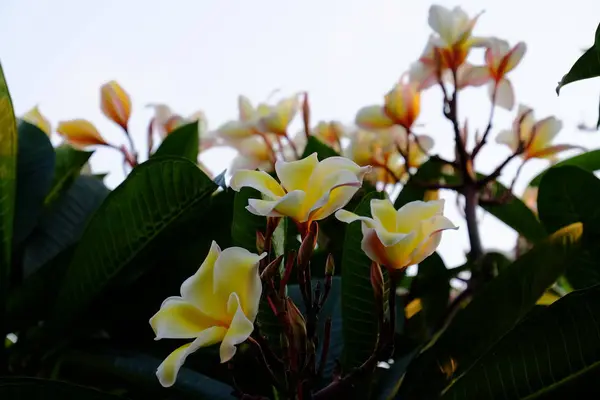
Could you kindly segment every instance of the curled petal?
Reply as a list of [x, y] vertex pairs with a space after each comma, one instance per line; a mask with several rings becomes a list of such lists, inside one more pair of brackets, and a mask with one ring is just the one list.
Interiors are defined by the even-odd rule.
[[360, 221], [370, 228], [374, 228], [380, 224], [377, 220], [377, 222], [373, 219], [368, 217], [360, 216], [346, 210], [340, 209], [335, 213], [335, 217], [342, 222], [347, 223], [351, 223], [356, 221]]
[[394, 207], [392, 202], [388, 199], [381, 200], [379, 199], [373, 199], [370, 203], [371, 213], [374, 219], [378, 221], [385, 229], [391, 232], [396, 231], [396, 210]]
[[223, 327], [211, 327], [202, 332], [192, 343], [186, 344], [173, 351], [159, 366], [156, 373], [160, 383], [164, 387], [170, 387], [175, 383], [178, 372], [188, 356], [200, 348], [212, 345], [221, 341], [225, 336], [227, 329]]
[[442, 215], [445, 204], [445, 200], [441, 199], [427, 202], [421, 201], [414, 201], [406, 204], [397, 210], [396, 217], [397, 231], [407, 233], [418, 229], [421, 225], [422, 221], [427, 220], [436, 215]]
[[418, 264], [431, 255], [437, 248], [441, 240], [442, 231], [450, 229], [458, 229], [449, 219], [441, 215], [437, 215], [427, 220], [422, 221], [419, 234], [421, 241], [413, 251], [410, 256], [410, 265]]
[[156, 340], [165, 338], [178, 339], [188, 339], [197, 337], [204, 330], [216, 324], [215, 320], [202, 313], [197, 307], [190, 303], [179, 297], [170, 297], [165, 300], [161, 306], [160, 310], [150, 319], [150, 324], [156, 335]]
[[[491, 81], [488, 87], [488, 92], [492, 100], [495, 100], [495, 104], [507, 110], [511, 110], [514, 106], [515, 102], [515, 96], [513, 88], [511, 83], [508, 79], [504, 78], [497, 83]], [[495, 98], [494, 95], [494, 90], [495, 92]]]
[[299, 222], [303, 222], [307, 220], [308, 215], [303, 210], [303, 205], [306, 195], [304, 191], [293, 191], [286, 194], [282, 197], [275, 200], [271, 200], [249, 199], [249, 204], [246, 208], [248, 211], [256, 215], [275, 217], [287, 216]]
[[527, 151], [528, 154], [538, 153], [548, 147], [550, 147], [553, 140], [562, 128], [562, 122], [554, 117], [547, 117], [535, 123], [532, 130], [533, 139], [529, 145]]
[[364, 107], [358, 111], [355, 122], [360, 127], [367, 129], [377, 129], [388, 128], [394, 125], [394, 123], [385, 113], [383, 107], [374, 105], [375, 106], [370, 106]]
[[285, 192], [277, 181], [267, 173], [263, 171], [240, 170], [233, 175], [229, 185], [233, 190], [238, 191], [243, 187], [250, 187], [255, 189], [268, 196], [273, 199], [279, 198], [285, 195]]
[[60, 122], [57, 128], [57, 132], [73, 145], [77, 146], [100, 145], [109, 145], [102, 137], [94, 125], [89, 121], [81, 119], [76, 119], [74, 120]]
[[402, 234], [386, 234], [381, 230], [370, 229], [364, 225], [362, 227], [363, 239], [361, 243], [361, 248], [370, 259], [388, 268], [399, 269], [409, 266], [409, 256], [411, 251], [414, 247], [413, 243], [416, 237], [416, 233], [412, 232], [406, 235]]
[[[309, 211], [309, 220], [322, 220], [341, 208], [348, 204], [348, 203], [361, 186], [364, 175], [362, 173], [360, 179], [353, 173], [348, 171], [343, 171], [338, 174], [336, 183], [332, 185], [330, 190], [325, 192], [320, 199], [313, 204]], [[369, 171], [370, 167], [365, 167], [363, 171]]]
[[299, 190], [306, 191], [309, 181], [314, 169], [319, 164], [317, 153], [314, 153], [304, 158], [296, 161], [291, 161], [289, 162], [278, 160], [275, 165], [275, 169], [282, 186], [288, 191]]
[[23, 115], [22, 119], [26, 122], [31, 124], [37, 127], [49, 136], [50, 136], [52, 131], [50, 122], [43, 115], [40, 111], [38, 106], [36, 105], [24, 115]]
[[237, 293], [231, 293], [227, 306], [229, 314], [234, 314], [230, 325], [225, 336], [222, 341], [220, 348], [220, 355], [221, 363], [224, 363], [230, 360], [235, 354], [237, 349], [236, 346], [244, 342], [250, 336], [254, 329], [253, 320], [251, 320], [245, 315]]

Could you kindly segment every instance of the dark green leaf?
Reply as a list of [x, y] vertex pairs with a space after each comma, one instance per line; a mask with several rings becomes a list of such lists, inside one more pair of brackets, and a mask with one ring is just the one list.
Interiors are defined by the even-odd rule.
[[92, 151], [84, 151], [76, 149], [67, 144], [63, 144], [55, 149], [56, 160], [51, 188], [45, 199], [45, 204], [48, 205], [57, 199], [60, 195], [74, 180], [80, 173], [81, 170], [93, 153]]
[[108, 288], [125, 285], [136, 279], [147, 270], [151, 260], [158, 254], [177, 253], [177, 246], [163, 246], [164, 239], [173, 237], [182, 226], [196, 222], [216, 188], [215, 184], [194, 163], [179, 157], [158, 157], [148, 161], [135, 168], [125, 181], [108, 196], [87, 225], [62, 284], [53, 313], [53, 319], [57, 326], [67, 327], [70, 321], [85, 309], [100, 293]]
[[152, 157], [171, 156], [177, 156], [184, 157], [197, 164], [199, 149], [198, 121], [181, 126], [169, 134], [166, 137]]
[[124, 399], [123, 397], [101, 392], [93, 388], [81, 386], [66, 382], [27, 377], [0, 377], [0, 398], [8, 400], [16, 400], [20, 399], [27, 400], [112, 400]]
[[597, 245], [600, 235], [600, 208], [597, 200], [600, 195], [600, 181], [591, 173], [574, 166], [562, 166], [564, 167], [553, 168], [544, 175], [540, 185], [538, 197], [538, 209], [540, 218], [548, 230], [555, 230], [563, 226], [576, 222], [583, 222], [586, 241], [579, 252], [571, 261], [571, 266], [567, 269], [566, 276], [569, 283], [573, 288], [580, 289], [600, 283], [600, 269], [598, 265], [600, 250]]
[[[378, 333], [378, 323], [375, 311], [375, 300], [373, 290], [370, 281], [370, 269], [371, 261], [361, 249], [362, 234], [361, 224], [358, 220], [347, 227], [342, 258], [342, 307], [344, 350], [342, 361], [345, 370], [349, 370], [363, 363], [373, 353]], [[380, 199], [384, 198], [384, 194], [379, 192], [373, 192], [366, 195], [353, 212], [363, 216], [370, 216], [370, 201], [375, 198]]]
[[324, 159], [335, 156], [339, 156], [339, 154], [333, 149], [315, 137], [311, 135], [308, 139], [307, 143], [301, 158], [305, 158], [314, 153], [317, 153], [318, 158], [321, 162]]
[[55, 153], [47, 134], [34, 125], [21, 121], [18, 126], [18, 136], [17, 178], [16, 201], [13, 240], [14, 245], [18, 245], [26, 239], [35, 227], [42, 212], [45, 198], [51, 187], [55, 162]]
[[87, 352], [75, 351], [68, 353], [63, 362], [68, 366], [83, 370], [87, 376], [111, 376], [153, 394], [160, 393], [167, 397], [204, 400], [232, 400], [236, 398], [232, 396], [233, 388], [224, 383], [213, 379], [184, 367], [180, 369], [175, 384], [170, 388], [162, 388], [156, 376], [156, 371], [162, 360], [149, 355], [131, 351], [117, 350], [102, 348], [101, 351]]
[[17, 155], [18, 137], [12, 102], [2, 68], [0, 64], [0, 335], [6, 334], [1, 327], [6, 297], [8, 293], [8, 283], [11, 276], [11, 254], [13, 238], [13, 230], [15, 206]]
[[527, 314], [547, 288], [553, 284], [559, 276], [563, 274], [569, 258], [578, 247], [583, 229], [580, 223], [562, 229], [537, 245], [507, 268], [495, 279], [482, 288], [466, 307], [459, 311], [448, 327], [434, 344], [419, 356], [410, 366], [399, 392], [400, 398], [409, 400], [435, 398], [445, 386], [454, 369], [458, 367], [457, 374], [462, 373], [472, 365]]
[[600, 150], [594, 150], [563, 160], [555, 164], [550, 168], [543, 171], [534, 178], [528, 185], [535, 187], [539, 186], [543, 176], [549, 171], [554, 168], [558, 168], [564, 166], [575, 166], [583, 169], [589, 172], [600, 170]]
[[474, 365], [463, 375], [458, 376], [449, 386], [443, 399], [473, 399], [484, 400], [491, 399], [573, 399], [596, 398], [600, 397], [600, 386], [598, 380], [600, 361], [600, 342], [598, 334], [600, 330], [600, 286], [595, 286], [588, 289], [571, 293], [546, 308], [533, 312], [493, 347]]
[[561, 88], [566, 85], [573, 82], [600, 76], [600, 24], [599, 24], [596, 31], [594, 45], [583, 54], [575, 63], [567, 74], [560, 81], [556, 89], [557, 95], [559, 94]]
[[418, 200], [423, 200], [427, 191], [423, 184], [430, 183], [435, 183], [439, 181], [442, 176], [442, 172], [443, 162], [433, 158], [423, 164], [416, 173], [402, 189], [394, 203], [394, 207], [397, 209], [410, 202]]
[[261, 198], [260, 192], [251, 188], [245, 187], [235, 194], [234, 205], [233, 222], [231, 228], [231, 233], [234, 245], [242, 247], [252, 252], [256, 252], [256, 233], [259, 231], [264, 234], [266, 227], [266, 218], [252, 214], [246, 208], [248, 205], [248, 200], [252, 198]]

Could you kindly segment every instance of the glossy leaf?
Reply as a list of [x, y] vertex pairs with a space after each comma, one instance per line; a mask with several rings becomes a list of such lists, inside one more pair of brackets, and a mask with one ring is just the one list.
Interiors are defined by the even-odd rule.
[[[0, 66], [0, 325], [2, 323], [6, 297], [8, 293], [8, 284], [11, 273], [11, 253], [13, 237], [13, 229], [15, 205], [17, 159], [17, 144], [18, 138], [12, 102], [1, 65]], [[4, 334], [2, 327], [0, 326], [0, 335]]]
[[67, 144], [63, 144], [55, 149], [56, 159], [51, 187], [45, 199], [45, 204], [48, 205], [60, 197], [60, 194], [64, 191], [71, 185], [93, 153], [92, 151], [85, 151], [74, 148]]
[[51, 187], [52, 183], [55, 164], [55, 153], [47, 134], [34, 125], [21, 121], [18, 126], [17, 186], [16, 191], [16, 204], [14, 221], [13, 244], [18, 246], [29, 236], [37, 224], [43, 209], [45, 198]]
[[570, 83], [600, 76], [600, 23], [596, 30], [594, 45], [590, 48], [576, 61], [567, 74], [563, 76], [556, 89], [557, 95], [560, 93], [561, 88]]
[[468, 399], [489, 400], [502, 398], [541, 399], [598, 398], [600, 391], [597, 378], [600, 364], [600, 341], [598, 335], [600, 331], [600, 286], [595, 286], [588, 289], [571, 293], [544, 309], [535, 311], [503, 338], [463, 375], [458, 376], [447, 388], [444, 399]]
[[109, 195], [87, 225], [62, 284], [52, 316], [55, 326], [66, 326], [105, 290], [121, 283], [133, 280], [144, 273], [155, 255], [178, 251], [175, 243], [163, 247], [164, 241], [177, 233], [178, 226], [194, 222], [197, 215], [201, 213], [216, 185], [194, 163], [179, 157], [158, 157], [146, 162], [134, 169], [124, 182]]
[[597, 198], [600, 198], [600, 180], [591, 173], [574, 166], [564, 166], [551, 169], [543, 178], [540, 185], [538, 196], [538, 210], [540, 218], [548, 230], [554, 230], [577, 221], [583, 222], [586, 241], [579, 252], [571, 261], [571, 266], [567, 269], [566, 277], [570, 285], [576, 289], [585, 288], [600, 283], [600, 268], [597, 261], [600, 256], [600, 250], [597, 245], [600, 235], [600, 217]]
[[49, 206], [41, 217], [36, 228], [25, 244], [23, 255], [23, 275], [26, 277], [41, 266], [45, 264], [62, 251], [75, 243], [80, 239], [86, 225], [92, 215], [100, 206], [111, 191], [100, 181], [90, 176], [78, 176], [69, 188], [65, 191]]
[[311, 135], [308, 139], [307, 143], [301, 158], [304, 158], [316, 152], [319, 160], [322, 161], [323, 159], [339, 155], [335, 150], [324, 143], [315, 137]]
[[[509, 266], [477, 294], [465, 308], [459, 311], [451, 323], [434, 344], [421, 354], [410, 366], [400, 389], [399, 398], [410, 400], [435, 398], [448, 383], [450, 379], [465, 371], [489, 350], [493, 345], [516, 325], [534, 306], [543, 293], [563, 274], [569, 259], [579, 246], [583, 230], [582, 224], [577, 223], [557, 231]], [[427, 380], [419, 378], [426, 376]]]
[[197, 162], [199, 151], [199, 142], [198, 123], [194, 122], [179, 127], [167, 136], [153, 155], [152, 158], [167, 156], [178, 156], [186, 158], [195, 163]]
[[[378, 332], [378, 322], [376, 317], [374, 293], [370, 281], [370, 269], [371, 261], [361, 249], [362, 234], [360, 221], [356, 221], [348, 225], [345, 236], [342, 258], [342, 309], [344, 349], [342, 361], [345, 370], [349, 370], [360, 365], [370, 356], [374, 349]], [[371, 192], [365, 196], [353, 212], [359, 215], [370, 216], [370, 201], [375, 198], [384, 199], [384, 194], [377, 192]]]
[[594, 150], [566, 159], [562, 160], [551, 167], [543, 171], [530, 181], [529, 186], [535, 187], [539, 186], [542, 179], [545, 174], [549, 171], [554, 168], [558, 168], [564, 166], [575, 166], [585, 170], [589, 172], [600, 170], [600, 150]]
[[125, 400], [125, 398], [107, 393], [101, 392], [93, 388], [55, 380], [50, 380], [28, 377], [0, 377], [0, 398], [5, 399], [50, 400], [78, 400], [82, 399], [91, 400]]

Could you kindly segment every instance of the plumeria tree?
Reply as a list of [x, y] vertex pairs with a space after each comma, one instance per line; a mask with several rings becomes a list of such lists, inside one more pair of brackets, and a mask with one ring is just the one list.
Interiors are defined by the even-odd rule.
[[[597, 266], [600, 229], [596, 199], [600, 194], [600, 182], [592, 173], [600, 168], [600, 151], [553, 142], [563, 124], [553, 116], [535, 119], [533, 109], [522, 104], [509, 76], [526, 54], [526, 44], [475, 35], [479, 18], [460, 9], [433, 5], [427, 19], [432, 32], [424, 50], [376, 104], [360, 108], [352, 125], [333, 120], [313, 123], [308, 93], [298, 92], [273, 103], [254, 103], [239, 95], [237, 117], [211, 130], [202, 110], [184, 118], [165, 104], [149, 104], [155, 114], [148, 124], [146, 149], [136, 146], [138, 136], [129, 130], [132, 97], [114, 80], [100, 88], [100, 109], [124, 134], [124, 144], [108, 143], [90, 120], [60, 121], [55, 130], [37, 106], [16, 120], [4, 76], [0, 76], [0, 331], [7, 341], [0, 349], [0, 398], [263, 399], [464, 399], [589, 397], [600, 394], [595, 368], [599, 361], [600, 281]], [[420, 132], [421, 93], [441, 91], [440, 118], [447, 120], [454, 139], [454, 157], [449, 159], [435, 153], [434, 135]], [[519, 233], [515, 254], [509, 256], [483, 248], [477, 217], [481, 208]], [[90, 147], [108, 147], [122, 154], [126, 179], [110, 192], [89, 167]], [[459, 119], [463, 89], [484, 86], [490, 110], [488, 123], [474, 133]], [[447, 267], [436, 251], [441, 241], [454, 241], [457, 228], [468, 231], [470, 249], [465, 264]], [[214, 177], [198, 158], [204, 151], [225, 146], [238, 150], [228, 170]], [[522, 196], [513, 189], [524, 164], [533, 158], [546, 159], [550, 167], [531, 181]], [[477, 169], [483, 147], [503, 146], [509, 154], [490, 174]], [[465, 220], [449, 220], [440, 191], [454, 192], [462, 202]], [[584, 65], [600, 53], [592, 47], [563, 79], [561, 85], [591, 76]], [[495, 111], [499, 107], [516, 114], [509, 127], [495, 126]], [[511, 162], [519, 164], [507, 187], [497, 181]], [[558, 159], [566, 149], [582, 152], [570, 159]], [[49, 138], [55, 132], [65, 140], [54, 148]], [[294, 119], [302, 119], [303, 130], [292, 132]], [[416, 275], [405, 273], [410, 266], [418, 266]]]

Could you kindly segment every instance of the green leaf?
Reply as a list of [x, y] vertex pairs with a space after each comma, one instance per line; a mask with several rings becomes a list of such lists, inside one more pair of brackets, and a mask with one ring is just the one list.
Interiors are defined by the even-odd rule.
[[65, 327], [105, 290], [130, 283], [146, 272], [153, 258], [166, 252], [177, 252], [177, 245], [163, 246], [165, 240], [173, 237], [183, 225], [197, 223], [197, 217], [205, 211], [205, 205], [217, 186], [193, 163], [181, 157], [158, 157], [148, 161], [135, 168], [123, 183], [108, 196], [87, 225], [62, 284], [51, 318], [57, 327]]
[[198, 121], [181, 126], [169, 134], [166, 137], [152, 157], [173, 156], [179, 156], [184, 157], [197, 164], [199, 149], [199, 144]]
[[600, 331], [600, 286], [595, 286], [585, 290], [572, 292], [548, 307], [532, 313], [493, 347], [471, 368], [451, 382], [443, 399], [473, 399], [484, 400], [516, 398], [539, 399], [598, 398], [600, 391], [598, 376], [600, 364], [600, 342], [598, 335]]
[[111, 191], [100, 181], [90, 176], [78, 176], [69, 188], [60, 195], [51, 206], [47, 208], [40, 219], [36, 228], [25, 243], [22, 263], [23, 275], [26, 277], [42, 265], [49, 261], [63, 250], [79, 241], [91, 216], [98, 208]]
[[564, 167], [553, 168], [544, 175], [540, 185], [538, 196], [538, 210], [540, 218], [548, 230], [554, 230], [575, 222], [583, 222], [585, 237], [584, 245], [571, 261], [571, 266], [567, 269], [566, 277], [570, 285], [576, 289], [585, 288], [600, 283], [600, 269], [598, 265], [598, 258], [600, 254], [597, 244], [600, 239], [600, 214], [597, 200], [600, 196], [600, 180], [591, 173], [574, 166], [562, 166]]
[[27, 377], [0, 377], [0, 398], [5, 399], [50, 400], [79, 400], [83, 399], [90, 400], [113, 400], [124, 399], [123, 397], [101, 392], [93, 388], [81, 386], [66, 382]]
[[85, 371], [85, 375], [97, 377], [111, 376], [127, 383], [134, 388], [138, 387], [154, 395], [159, 394], [158, 398], [178, 398], [205, 400], [232, 400], [236, 398], [232, 396], [233, 388], [226, 384], [184, 367], [180, 369], [175, 384], [169, 388], [162, 388], [156, 376], [156, 371], [162, 360], [149, 355], [135, 351], [119, 349], [112, 349], [103, 347], [94, 351], [70, 351], [63, 360], [63, 364]]
[[561, 161], [555, 164], [550, 168], [543, 171], [534, 178], [532, 180], [529, 184], [529, 186], [537, 187], [539, 186], [544, 175], [550, 170], [564, 166], [575, 166], [583, 169], [589, 172], [600, 170], [600, 150], [593, 150]]
[[18, 138], [13, 106], [2, 68], [0, 64], [0, 336], [4, 334], [2, 325], [5, 308], [5, 303], [8, 292], [8, 283], [11, 276], [11, 255], [13, 236], [13, 229], [15, 205], [17, 159], [17, 146]]
[[421, 166], [415, 174], [402, 189], [394, 203], [394, 207], [397, 209], [410, 202], [418, 200], [423, 200], [427, 191], [421, 184], [437, 182], [443, 177], [442, 172], [443, 162], [433, 158], [431, 158]]
[[61, 196], [59, 195], [70, 186], [77, 176], [79, 176], [81, 170], [93, 153], [93, 151], [84, 151], [76, 149], [67, 144], [63, 144], [55, 149], [56, 160], [51, 188], [45, 199], [45, 205], [49, 205]]
[[42, 212], [45, 198], [51, 187], [55, 162], [55, 153], [47, 134], [34, 125], [21, 121], [18, 126], [17, 184], [16, 193], [16, 205], [14, 221], [13, 244], [18, 245], [26, 239], [35, 227]]
[[307, 143], [301, 158], [304, 158], [316, 152], [319, 160], [322, 161], [322, 160], [330, 157], [339, 156], [339, 154], [332, 148], [313, 136], [309, 136]]
[[[378, 331], [378, 323], [375, 311], [375, 300], [373, 290], [370, 281], [370, 269], [371, 261], [361, 249], [362, 234], [360, 221], [356, 221], [347, 226], [342, 257], [342, 308], [344, 349], [342, 363], [346, 371], [358, 366], [368, 359], [374, 350]], [[371, 192], [364, 197], [354, 211], [357, 215], [370, 216], [370, 201], [375, 198], [383, 199], [385, 195], [379, 192]]]
[[411, 364], [400, 388], [399, 398], [410, 400], [435, 398], [448, 383], [446, 374], [452, 377], [452, 372], [457, 368], [455, 376], [465, 371], [490, 349], [493, 345], [515, 326], [534, 306], [536, 302], [545, 291], [564, 271], [570, 257], [579, 245], [583, 229], [581, 223], [576, 223], [560, 230], [538, 244], [507, 268], [495, 279], [481, 289], [465, 308], [459, 311], [451, 323], [438, 339]]
[[266, 218], [252, 214], [246, 208], [248, 205], [248, 200], [252, 198], [261, 198], [261, 194], [257, 190], [247, 187], [245, 187], [235, 194], [233, 221], [231, 228], [231, 233], [234, 245], [242, 247], [252, 252], [257, 252], [256, 241], [256, 232], [259, 231], [265, 234], [266, 224]]
[[556, 89], [557, 95], [559, 95], [561, 87], [573, 82], [600, 76], [600, 23], [596, 30], [594, 46], [587, 50], [575, 63], [567, 74], [563, 76]]

